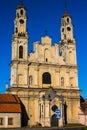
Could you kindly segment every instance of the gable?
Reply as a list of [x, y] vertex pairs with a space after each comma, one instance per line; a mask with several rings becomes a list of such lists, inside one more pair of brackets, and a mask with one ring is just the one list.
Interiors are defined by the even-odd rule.
[[20, 98], [19, 100], [18, 96], [10, 94], [0, 94], [0, 113], [21, 113], [21, 109]]

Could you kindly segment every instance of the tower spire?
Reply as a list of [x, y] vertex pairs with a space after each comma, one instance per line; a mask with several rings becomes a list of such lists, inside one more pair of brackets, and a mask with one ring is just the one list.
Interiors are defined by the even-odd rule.
[[20, 2], [18, 6], [18, 8], [25, 8], [23, 4], [23, 0], [20, 0]]
[[63, 17], [69, 16], [70, 17], [71, 17], [68, 12], [67, 9], [68, 11], [67, 7], [67, 3], [66, 0], [64, 0], [64, 13]]
[[23, 2], [24, 1], [20, 0], [20, 4], [23, 5]]
[[64, 2], [64, 12], [67, 12], [67, 4], [66, 0]]

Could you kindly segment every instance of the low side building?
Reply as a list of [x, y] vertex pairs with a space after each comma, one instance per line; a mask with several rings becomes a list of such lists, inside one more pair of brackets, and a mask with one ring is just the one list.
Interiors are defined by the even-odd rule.
[[8, 128], [21, 127], [21, 107], [19, 98], [15, 95], [7, 94], [0, 94], [0, 128]]
[[79, 123], [84, 124], [82, 125], [87, 125], [87, 100], [85, 100], [81, 95], [80, 97], [80, 103], [79, 116]]
[[79, 122], [84, 125], [87, 125], [87, 101], [83, 101], [85, 102], [81, 102], [79, 113]]

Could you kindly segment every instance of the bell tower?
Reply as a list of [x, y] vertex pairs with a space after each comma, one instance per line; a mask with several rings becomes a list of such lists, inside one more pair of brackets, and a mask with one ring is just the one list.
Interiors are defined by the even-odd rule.
[[28, 60], [27, 62], [28, 58], [28, 34], [26, 28], [27, 17], [26, 14], [26, 9], [22, 3], [21, 1], [20, 3], [16, 10], [16, 16], [14, 20], [14, 31], [12, 39], [12, 54], [11, 69], [11, 87], [17, 87], [17, 86], [21, 87], [21, 86], [23, 87], [24, 83], [26, 87], [27, 83], [27, 64]]
[[63, 60], [64, 60], [66, 64], [71, 64], [76, 65], [76, 44], [73, 34], [73, 28], [72, 19], [70, 15], [65, 11], [63, 17], [61, 19], [61, 25], [60, 29], [61, 33], [60, 48], [60, 55], [63, 56]]
[[71, 16], [66, 12], [65, 11], [64, 15], [61, 20], [61, 40], [66, 39], [68, 40], [69, 39], [73, 40], [73, 28]]
[[21, 2], [16, 11], [16, 17], [14, 21], [14, 29], [15, 33], [18, 33], [20, 35], [26, 34], [26, 21], [27, 19], [26, 14], [26, 10], [22, 3], [23, 2]]
[[16, 10], [16, 17], [14, 21], [14, 32], [12, 42], [12, 60], [27, 60], [27, 55], [28, 51], [27, 47], [28, 49], [28, 35], [26, 29], [26, 20], [27, 22], [26, 10], [22, 3], [21, 2]]

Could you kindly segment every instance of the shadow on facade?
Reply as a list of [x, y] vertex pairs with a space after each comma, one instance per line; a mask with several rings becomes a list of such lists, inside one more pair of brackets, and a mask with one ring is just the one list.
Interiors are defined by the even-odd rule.
[[[58, 119], [56, 118], [56, 114], [53, 114], [51, 118], [51, 127], [57, 127], [58, 125]], [[52, 108], [51, 108], [53, 112], [57, 111], [55, 110], [59, 108], [55, 105], [53, 105]]]
[[64, 108], [64, 124], [67, 124], [67, 106], [65, 101]]
[[21, 120], [21, 124], [22, 128], [23, 126], [27, 126], [28, 124], [29, 117], [28, 116], [24, 105], [21, 101], [21, 107], [22, 113]]
[[58, 127], [58, 119], [56, 118], [56, 114], [53, 114], [51, 118], [51, 127]]

